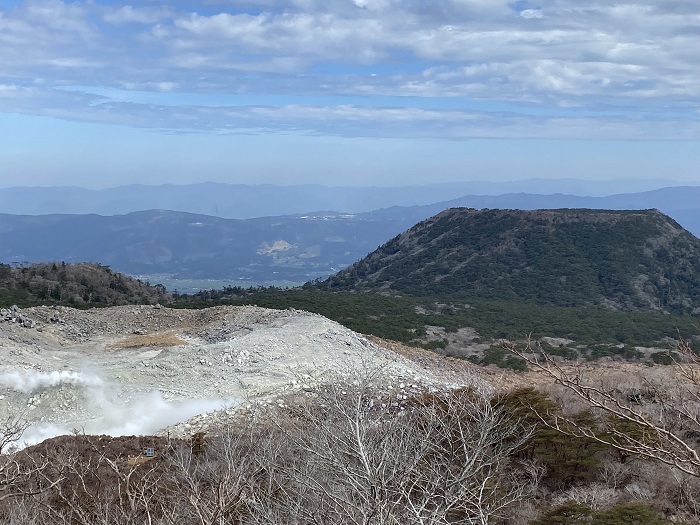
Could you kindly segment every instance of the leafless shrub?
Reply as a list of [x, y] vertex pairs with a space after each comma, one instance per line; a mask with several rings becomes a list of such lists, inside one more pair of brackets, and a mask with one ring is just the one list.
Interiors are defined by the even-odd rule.
[[631, 476], [632, 469], [628, 462], [623, 463], [619, 461], [608, 459], [602, 462], [598, 470], [600, 479], [603, 484], [608, 487], [615, 490], [620, 489], [629, 483]]
[[22, 414], [14, 413], [8, 413], [0, 423], [0, 454], [7, 454], [8, 452], [12, 452], [25, 430], [28, 428], [29, 424]]
[[[45, 458], [48, 464], [23, 483], [16, 505], [0, 505], [2, 522], [50, 525], [123, 525], [136, 523], [151, 525], [245, 525], [318, 524], [397, 525], [498, 524], [529, 507], [527, 499], [535, 492], [541, 471], [534, 465], [519, 458], [516, 452], [531, 437], [531, 429], [483, 392], [468, 388], [412, 396], [390, 395], [375, 385], [376, 375], [369, 373], [331, 382], [279, 407], [254, 409], [232, 427], [191, 441], [161, 440], [153, 460], [137, 454], [151, 438], [112, 438], [105, 436], [65, 436], [27, 449], [25, 458]], [[43, 488], [32, 495], [26, 489], [37, 483]]]
[[604, 416], [600, 420], [605, 424], [604, 431], [580, 425], [565, 415], [557, 414], [547, 420], [549, 424], [563, 432], [592, 439], [614, 448], [623, 453], [642, 457], [661, 462], [691, 476], [700, 477], [700, 458], [697, 438], [700, 434], [700, 361], [687, 342], [681, 341], [678, 348], [683, 358], [676, 362], [675, 372], [671, 377], [667, 376], [660, 382], [652, 377], [642, 378], [640, 385], [631, 391], [624, 391], [620, 384], [613, 385], [593, 379], [588, 379], [582, 371], [565, 369], [540, 348], [529, 342], [524, 350], [511, 343], [505, 343], [506, 348], [527, 361], [529, 365], [548, 375], [556, 385], [561, 385], [589, 407]]
[[166, 458], [168, 465], [168, 478], [162, 482], [166, 488], [169, 505], [164, 517], [164, 522], [173, 524], [186, 523], [205, 525], [241, 523], [247, 523], [257, 503], [259, 478], [262, 473], [262, 466], [254, 449], [263, 443], [256, 444], [255, 435], [250, 432], [252, 428], [228, 429], [212, 437], [195, 447], [182, 444], [172, 450]]
[[619, 500], [620, 496], [619, 492], [615, 489], [604, 485], [600, 483], [591, 483], [591, 484], [572, 487], [565, 491], [557, 495], [551, 499], [552, 506], [558, 506], [570, 501], [587, 505], [593, 509], [596, 510], [612, 506]]
[[28, 426], [28, 422], [20, 414], [10, 413], [0, 423], [0, 502], [10, 498], [15, 499], [23, 496], [36, 495], [56, 485], [61, 479], [60, 472], [51, 478], [46, 478], [46, 483], [42, 484], [31, 483], [31, 481], [39, 476], [45, 476], [45, 471], [48, 464], [48, 458], [36, 458], [28, 456], [17, 449], [17, 443]]
[[317, 390], [314, 397], [292, 410], [279, 410], [276, 416], [278, 432], [290, 443], [289, 456], [276, 465], [284, 482], [278, 485], [279, 493], [289, 502], [305, 501], [288, 517], [289, 523], [392, 524], [492, 523], [508, 514], [509, 510], [533, 491], [540, 472], [533, 466], [511, 462], [511, 454], [530, 437], [529, 431], [492, 404], [489, 399], [471, 389], [428, 394], [407, 401], [382, 395], [366, 382], [356, 380], [354, 384], [328, 385]]

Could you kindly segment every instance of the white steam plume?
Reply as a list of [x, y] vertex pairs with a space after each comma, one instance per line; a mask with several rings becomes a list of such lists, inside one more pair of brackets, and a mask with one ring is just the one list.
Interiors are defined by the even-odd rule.
[[[26, 394], [31, 394], [39, 389], [67, 385], [90, 389], [85, 394], [77, 397], [84, 408], [74, 413], [66, 411], [63, 415], [53, 413], [59, 421], [34, 423], [26, 430], [21, 439], [20, 447], [36, 444], [48, 438], [72, 433], [76, 429], [87, 434], [104, 434], [115, 436], [152, 434], [166, 427], [186, 420], [196, 415], [227, 408], [237, 403], [235, 399], [184, 399], [175, 401], [165, 400], [160, 391], [154, 390], [140, 396], [128, 402], [123, 399], [126, 393], [115, 385], [111, 387], [95, 374], [64, 371], [41, 372], [29, 370], [27, 371], [14, 371], [0, 374], [0, 388], [4, 387]], [[84, 419], [77, 419], [79, 413]]]
[[196, 415], [223, 409], [235, 404], [234, 400], [212, 399], [194, 399], [178, 401], [168, 401], [164, 399], [159, 391], [153, 391], [125, 405], [113, 403], [108, 400], [102, 400], [101, 404], [103, 417], [86, 423], [84, 432], [95, 434], [106, 434], [114, 436], [127, 435], [145, 435], [154, 433], [166, 427], [186, 420]]
[[144, 435], [153, 434], [166, 427], [186, 420], [196, 415], [223, 409], [234, 405], [237, 401], [233, 399], [195, 399], [176, 401], [164, 400], [160, 391], [153, 391], [126, 404], [109, 399], [101, 387], [92, 391], [90, 396], [91, 412], [100, 414], [100, 417], [83, 421], [76, 421], [71, 426], [51, 423], [37, 423], [29, 427], [22, 436], [22, 446], [32, 445], [51, 437], [69, 434], [75, 429], [86, 434], [105, 434], [113, 436]]
[[44, 372], [32, 371], [20, 372], [15, 371], [1, 374], [0, 375], [0, 387], [5, 387], [23, 393], [31, 393], [42, 388], [53, 387], [65, 384], [90, 387], [101, 387], [103, 383], [99, 377], [92, 375], [75, 372], [63, 371], [58, 371]]

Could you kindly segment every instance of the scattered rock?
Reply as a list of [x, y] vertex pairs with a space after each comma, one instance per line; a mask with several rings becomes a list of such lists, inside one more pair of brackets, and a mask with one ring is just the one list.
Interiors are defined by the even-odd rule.
[[34, 320], [22, 313], [17, 305], [13, 305], [9, 308], [0, 309], [0, 322], [6, 322], [20, 325], [25, 328], [33, 328], [37, 325]]
[[[44, 386], [27, 394], [0, 390], [6, 399], [0, 406], [0, 414], [12, 406], [28, 410], [33, 423], [50, 419], [57, 428], [70, 429], [86, 424], [89, 432], [107, 431], [98, 424], [106, 416], [137, 409], [143, 411], [132, 415], [135, 421], [159, 420], [160, 411], [191, 414], [171, 407], [193, 406], [205, 413], [161, 431], [185, 434], [231, 422], [244, 404], [287, 405], [287, 396], [307, 395], [320, 385], [333, 379], [358, 377], [358, 371], [373, 372], [378, 388], [400, 406], [411, 396], [426, 390], [436, 391], [481, 380], [469, 369], [463, 368], [461, 374], [428, 366], [423, 362], [397, 353], [319, 315], [295, 310], [270, 310], [252, 306], [207, 308], [202, 310], [176, 310], [165, 307], [131, 306], [81, 310], [64, 307], [36, 307], [20, 312], [18, 308], [2, 310], [2, 321], [9, 315], [17, 325], [20, 314], [41, 324], [43, 332], [12, 329], [0, 333], [5, 359], [0, 365], [0, 373], [34, 370], [48, 372], [73, 371], [97, 375], [104, 382], [99, 391], [81, 384]], [[136, 335], [152, 337], [167, 336], [180, 338], [184, 344], [155, 349], [135, 348], [115, 344]], [[39, 403], [29, 400], [46, 391], [48, 395]]]

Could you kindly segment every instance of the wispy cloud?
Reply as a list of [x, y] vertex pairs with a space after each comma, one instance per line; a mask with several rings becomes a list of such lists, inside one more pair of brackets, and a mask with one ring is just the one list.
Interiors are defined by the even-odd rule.
[[[291, 130], [328, 135], [453, 138], [478, 136], [511, 137], [692, 138], [698, 132], [697, 109], [700, 105], [700, 56], [695, 51], [700, 28], [700, 3], [680, 0], [644, 0], [611, 2], [456, 0], [428, 3], [415, 0], [283, 0], [136, 3], [46, 0], [26, 0], [0, 10], [0, 110], [80, 121], [101, 122], [161, 130], [224, 133], [244, 130], [287, 133]], [[192, 102], [192, 96], [241, 96], [252, 93], [269, 95], [264, 104], [233, 105], [222, 99], [218, 109]], [[182, 94], [183, 103], [138, 100], [137, 92]], [[294, 95], [310, 97], [307, 104], [289, 104], [282, 98]], [[134, 93], [135, 97], [104, 95], [106, 89]], [[470, 101], [470, 109], [454, 108], [455, 100]], [[350, 96], [366, 98], [348, 105], [341, 98]], [[384, 107], [375, 97], [395, 97]], [[326, 97], [339, 97], [335, 104]]]

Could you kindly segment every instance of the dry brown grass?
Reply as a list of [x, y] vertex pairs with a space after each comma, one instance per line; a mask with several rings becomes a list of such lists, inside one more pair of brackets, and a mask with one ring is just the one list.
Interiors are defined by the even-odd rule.
[[[466, 360], [441, 355], [429, 350], [408, 346], [398, 342], [369, 335], [364, 335], [368, 340], [407, 358], [434, 372], [468, 372], [477, 373], [490, 383], [499, 391], [508, 391], [528, 387], [532, 387], [542, 390], [549, 390], [553, 385], [552, 379], [540, 370], [532, 369], [526, 372], [517, 372], [492, 366], [484, 367], [473, 364]], [[572, 374], [580, 372], [590, 380], [625, 386], [635, 378], [646, 377], [652, 372], [659, 374], [669, 373], [673, 372], [672, 367], [655, 366], [650, 368], [646, 363], [612, 362], [595, 362], [591, 363], [584, 361], [578, 364], [568, 363], [561, 363], [562, 369]]]
[[107, 346], [108, 349], [124, 349], [133, 348], [156, 347], [160, 348], [186, 345], [187, 342], [171, 332], [157, 333], [131, 336]]
[[127, 465], [131, 466], [135, 466], [145, 464], [157, 458], [153, 457], [148, 457], [144, 455], [139, 456], [129, 456], [127, 459]]

